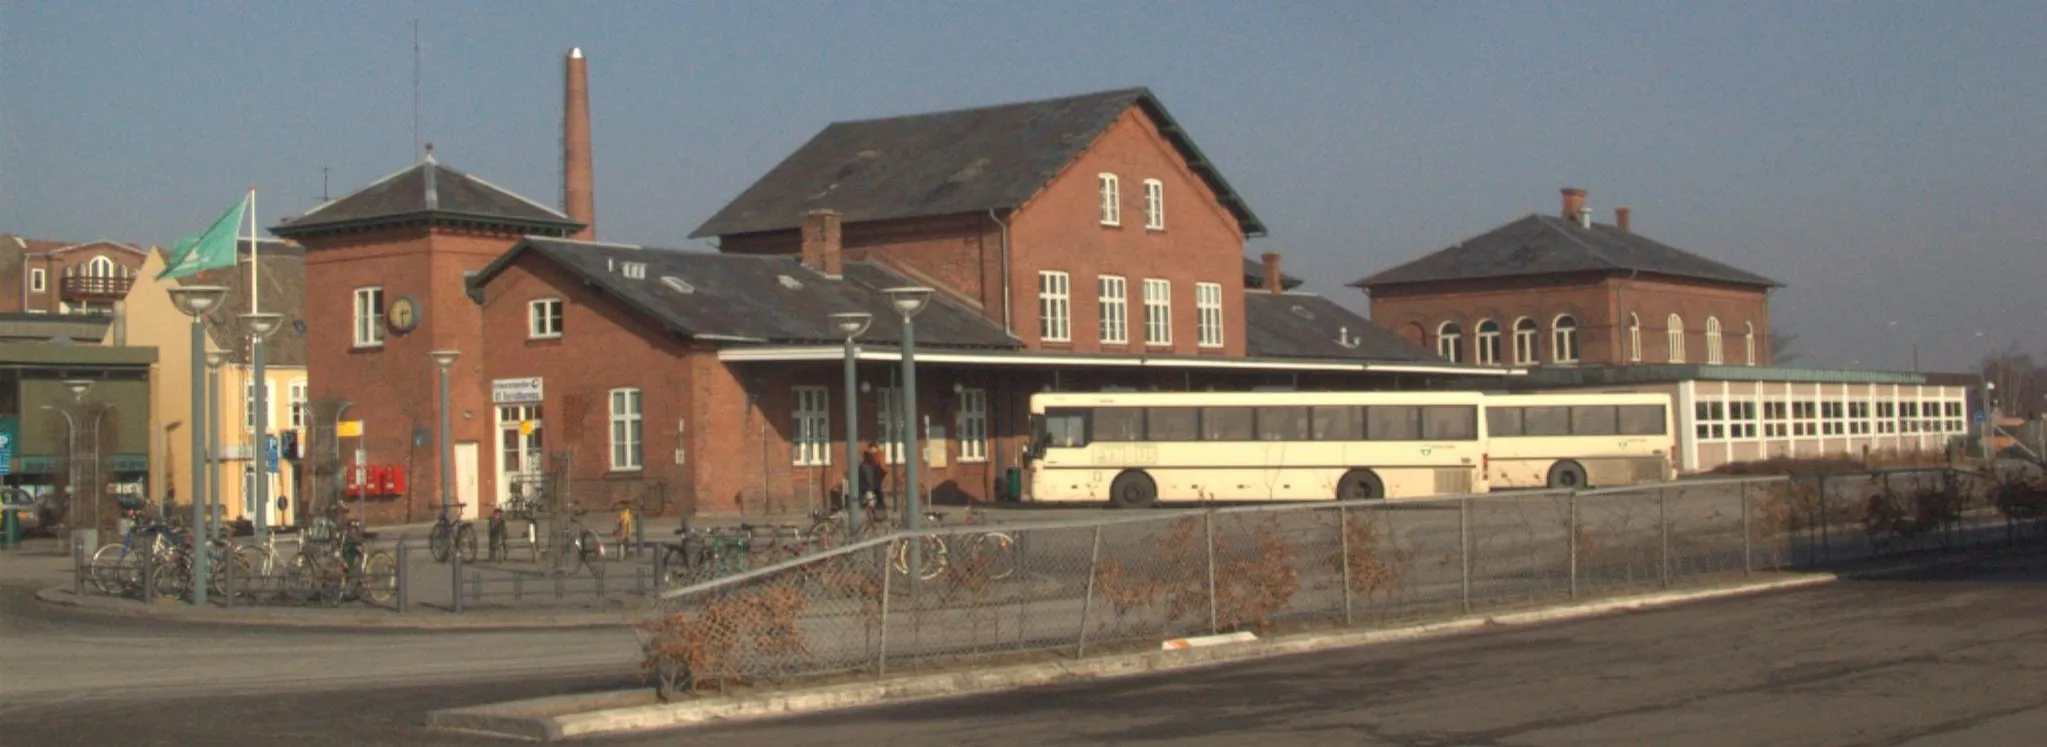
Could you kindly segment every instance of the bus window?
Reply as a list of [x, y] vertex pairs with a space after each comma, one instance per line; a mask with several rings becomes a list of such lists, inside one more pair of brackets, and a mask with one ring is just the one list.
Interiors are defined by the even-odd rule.
[[1570, 408], [1565, 406], [1524, 407], [1523, 423], [1525, 436], [1562, 436], [1570, 434]]
[[1308, 440], [1309, 422], [1309, 408], [1295, 406], [1257, 407], [1257, 436], [1260, 441], [1299, 441]]
[[1135, 442], [1144, 440], [1144, 412], [1142, 408], [1128, 407], [1104, 407], [1093, 410], [1092, 421], [1092, 442]]
[[1571, 407], [1571, 434], [1580, 436], [1593, 435], [1614, 435], [1618, 433], [1616, 418], [1616, 407], [1608, 405], [1582, 405]]
[[1254, 423], [1254, 409], [1249, 407], [1202, 407], [1202, 441], [1253, 441]]
[[1147, 441], [1198, 441], [1199, 408], [1191, 407], [1146, 407]]
[[1430, 406], [1422, 408], [1422, 438], [1429, 440], [1477, 440], [1476, 417], [1476, 408], [1463, 406]]
[[1666, 409], [1659, 405], [1625, 405], [1618, 408], [1618, 431], [1620, 435], [1664, 435], [1667, 418]]
[[1050, 409], [1044, 417], [1045, 429], [1045, 445], [1052, 448], [1077, 448], [1086, 446], [1088, 442], [1086, 431], [1088, 411], [1076, 409]]
[[1419, 440], [1421, 435], [1420, 430], [1420, 408], [1411, 406], [1372, 406], [1366, 408], [1367, 431], [1366, 435], [1369, 440], [1384, 441]]
[[1523, 412], [1521, 407], [1490, 407], [1486, 409], [1488, 436], [1523, 436]]
[[1322, 441], [1363, 441], [1364, 432], [1362, 414], [1362, 408], [1349, 406], [1317, 406], [1311, 408], [1312, 419], [1311, 426], [1313, 440]]

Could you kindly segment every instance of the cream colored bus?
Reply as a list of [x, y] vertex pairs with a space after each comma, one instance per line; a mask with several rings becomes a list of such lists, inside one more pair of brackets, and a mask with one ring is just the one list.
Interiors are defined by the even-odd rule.
[[1576, 489], [1669, 481], [1675, 478], [1675, 434], [1670, 396], [1652, 393], [1575, 393], [1569, 394], [1489, 395], [1484, 401], [1486, 432], [1486, 482], [1492, 488], [1541, 488]]
[[1485, 397], [1478, 392], [1337, 392], [1043, 393], [1031, 397], [1032, 442], [1028, 450], [1030, 499], [1039, 502], [1107, 502], [1118, 507], [1144, 507], [1165, 500], [1230, 501], [1397, 498], [1487, 491], [1482, 470], [1486, 435], [1480, 413]]

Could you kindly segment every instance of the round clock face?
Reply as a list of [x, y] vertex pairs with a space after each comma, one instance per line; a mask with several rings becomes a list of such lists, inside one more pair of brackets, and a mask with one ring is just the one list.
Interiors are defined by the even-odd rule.
[[410, 333], [416, 326], [418, 321], [417, 316], [418, 311], [415, 302], [409, 298], [399, 298], [394, 301], [388, 311], [387, 318], [390, 326], [394, 332], [401, 334]]

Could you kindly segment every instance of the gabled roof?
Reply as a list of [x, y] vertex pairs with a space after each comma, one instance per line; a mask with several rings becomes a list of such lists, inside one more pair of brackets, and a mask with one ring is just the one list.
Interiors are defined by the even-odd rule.
[[1140, 106], [1235, 217], [1246, 236], [1264, 235], [1265, 227], [1147, 88], [1130, 88], [1053, 99], [924, 114], [830, 124], [693, 232], [691, 238], [749, 233], [797, 228], [806, 211], [823, 208], [839, 211], [846, 223], [979, 212], [1021, 207], [1088, 147], [1131, 106]]
[[1439, 357], [1325, 298], [1312, 293], [1292, 292], [1276, 294], [1256, 289], [1247, 290], [1245, 307], [1247, 354], [1255, 357], [1345, 359], [1442, 363]]
[[[261, 242], [258, 270], [261, 293], [259, 299], [263, 311], [284, 314], [282, 325], [265, 340], [267, 364], [280, 366], [305, 366], [307, 362], [304, 321], [306, 288], [305, 249], [289, 242], [266, 239]], [[249, 240], [238, 240], [238, 262], [236, 266], [215, 268], [177, 279], [178, 285], [219, 285], [229, 288], [217, 312], [208, 315], [205, 321], [213, 346], [228, 353], [230, 362], [241, 364], [249, 363], [248, 330], [239, 316], [250, 311]]]
[[333, 230], [354, 229], [431, 220], [476, 225], [550, 235], [568, 233], [582, 226], [558, 211], [436, 161], [430, 152], [423, 160], [349, 194], [320, 205], [271, 229], [278, 236], [293, 237]]
[[122, 242], [102, 239], [94, 241], [76, 243], [43, 250], [42, 254], [53, 255], [78, 250], [102, 246], [123, 250], [138, 255], [146, 255], [148, 251], [138, 246]]
[[[1264, 267], [1262, 261], [1252, 259], [1247, 257], [1244, 261], [1244, 284], [1247, 289], [1259, 289], [1264, 287]], [[1289, 290], [1296, 288], [1303, 284], [1304, 280], [1286, 273], [1282, 269], [1281, 276], [1282, 289]]]
[[[538, 254], [641, 313], [674, 334], [707, 341], [792, 344], [844, 342], [827, 317], [833, 313], [865, 311], [873, 316], [871, 328], [859, 338], [865, 344], [900, 343], [901, 324], [882, 289], [917, 284], [879, 265], [863, 261], [844, 263], [842, 278], [829, 278], [806, 267], [795, 257], [742, 255], [654, 248], [529, 236], [471, 278], [471, 287], [480, 290], [521, 255]], [[997, 324], [937, 293], [916, 319], [918, 346], [965, 348], [1016, 348], [1019, 344]], [[636, 278], [626, 276], [627, 263], [643, 263]]]
[[30, 238], [8, 233], [0, 233], [0, 253], [10, 253], [41, 254], [72, 245], [76, 242], [55, 241]]
[[1372, 288], [1404, 284], [1593, 272], [1608, 273], [1638, 272], [1681, 278], [1763, 287], [1781, 287], [1782, 283], [1602, 223], [1586, 227], [1560, 217], [1532, 214], [1460, 243], [1351, 283], [1352, 287]]

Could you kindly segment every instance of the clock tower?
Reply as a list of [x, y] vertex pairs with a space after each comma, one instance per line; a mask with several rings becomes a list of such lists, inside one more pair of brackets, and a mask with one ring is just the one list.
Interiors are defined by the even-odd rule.
[[[559, 212], [436, 161], [430, 147], [422, 161], [271, 228], [273, 234], [295, 240], [306, 248], [306, 335], [310, 402], [316, 418], [327, 419], [345, 402], [344, 419], [362, 422], [362, 437], [341, 439], [343, 461], [352, 463], [358, 446], [369, 464], [404, 469], [405, 495], [367, 495], [367, 519], [379, 523], [432, 520], [439, 510], [439, 372], [427, 353], [450, 349], [461, 353], [450, 373], [451, 440], [459, 447], [474, 443], [480, 462], [487, 464], [493, 442], [489, 383], [479, 376], [484, 356], [480, 309], [468, 293], [467, 277], [510, 248], [524, 235], [566, 237], [584, 226]], [[314, 478], [321, 492], [296, 499], [317, 506], [335, 495], [341, 482], [315, 458]], [[479, 505], [494, 495], [489, 470], [478, 465], [474, 494]], [[477, 505], [469, 512], [488, 512], [488, 506]], [[315, 432], [332, 424], [315, 421]]]

